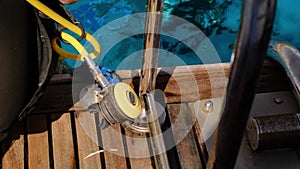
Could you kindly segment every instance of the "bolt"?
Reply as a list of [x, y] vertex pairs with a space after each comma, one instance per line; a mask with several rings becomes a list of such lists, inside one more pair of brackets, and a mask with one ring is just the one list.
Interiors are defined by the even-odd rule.
[[274, 97], [274, 101], [276, 104], [280, 104], [284, 101], [279, 97], [275, 98]]
[[102, 101], [104, 96], [105, 95], [102, 95], [100, 91], [96, 90], [94, 91], [95, 97], [95, 99], [98, 101]]
[[207, 113], [212, 112], [213, 108], [213, 102], [210, 100], [204, 103], [203, 111]]

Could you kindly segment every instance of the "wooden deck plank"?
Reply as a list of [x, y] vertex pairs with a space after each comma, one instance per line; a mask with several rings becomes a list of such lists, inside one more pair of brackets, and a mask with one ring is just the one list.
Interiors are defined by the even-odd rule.
[[[159, 68], [156, 86], [165, 93], [168, 103], [178, 102], [182, 101], [186, 102], [190, 101], [194, 101], [200, 98], [217, 97], [223, 95], [228, 75], [230, 64], [212, 64], [210, 65], [183, 66], [164, 68]], [[61, 75], [57, 75], [52, 78], [51, 84], [46, 90], [45, 96], [42, 100], [38, 107], [37, 112], [41, 113], [45, 113], [50, 110], [53, 112], [57, 112], [70, 110], [74, 110], [72, 99], [72, 89], [71, 91], [72, 79], [67, 75], [63, 76]], [[139, 77], [137, 77], [139, 70], [121, 70], [116, 72], [121, 79], [126, 83], [131, 84], [138, 90]], [[185, 88], [190, 86], [194, 86], [194, 90], [184, 90]]]
[[[149, 157], [129, 159], [130, 164], [126, 164], [125, 157], [115, 157], [116, 155], [106, 152], [98, 154], [86, 159], [83, 159], [89, 154], [99, 150], [97, 143], [98, 138], [97, 134], [94, 114], [88, 113], [80, 113], [80, 118], [85, 115], [87, 126], [82, 127], [81, 122], [76, 117], [75, 119], [77, 146], [73, 143], [74, 139], [70, 119], [70, 114], [67, 113], [62, 115], [51, 115], [53, 121], [51, 125], [52, 131], [54, 163], [54, 168], [75, 168], [77, 163], [74, 160], [79, 160], [79, 167], [82, 168], [104, 168], [104, 163], [108, 169], [117, 166], [120, 168], [129, 165], [133, 168], [152, 168], [151, 161]], [[168, 103], [176, 103], [182, 101], [194, 101], [195, 99], [219, 96], [225, 88], [224, 82], [228, 76], [230, 64], [217, 64], [213, 65], [205, 65], [189, 66], [188, 69], [182, 67], [158, 69], [160, 72], [157, 81], [157, 86], [165, 92]], [[49, 167], [49, 149], [44, 149], [46, 153], [42, 153], [43, 157], [38, 157], [41, 152], [33, 150], [38, 146], [44, 147], [48, 138], [44, 131], [37, 132], [36, 134], [32, 134], [33, 127], [31, 122], [28, 126], [28, 137], [21, 134], [19, 139], [16, 140], [8, 150], [5, 150], [2, 160], [2, 168], [22, 168], [27, 167], [27, 157], [29, 167], [39, 165]], [[43, 113], [63, 112], [74, 109], [72, 101], [72, 79], [71, 75], [60, 77], [56, 75], [49, 86], [37, 112], [42, 114]], [[288, 85], [286, 80], [280, 69], [272, 63], [265, 63], [260, 79], [257, 92], [265, 92], [282, 90], [286, 90]], [[193, 138], [202, 134], [196, 132], [196, 136], [191, 130], [186, 137], [177, 145], [181, 166], [199, 168], [200, 160], [198, 148]], [[140, 137], [145, 137], [130, 132], [126, 130], [125, 132], [127, 136], [126, 141], [127, 150], [129, 155], [136, 157], [144, 152], [149, 152], [147, 141], [138, 141], [133, 138]], [[139, 70], [133, 71], [117, 71], [117, 74], [128, 83], [132, 84], [137, 88], [139, 78], [137, 77]], [[180, 86], [178, 82], [182, 83], [181, 87], [185, 88], [189, 87], [190, 76], [194, 79], [199, 87], [200, 98], [197, 92], [194, 94], [187, 90], [177, 90]], [[178, 109], [173, 104], [169, 107], [171, 114], [171, 120], [177, 117], [174, 113], [174, 109]], [[103, 138], [103, 144], [110, 144], [109, 139]], [[173, 126], [174, 133], [182, 128]], [[79, 159], [75, 156], [77, 149], [75, 151], [73, 147], [78, 148], [78, 153]], [[86, 129], [95, 134], [87, 136]], [[215, 96], [211, 91], [212, 87], [216, 91]], [[181, 98], [183, 94], [189, 96], [185, 98]], [[124, 151], [124, 149], [117, 147], [116, 149]], [[131, 81], [134, 76], [137, 81]], [[28, 152], [26, 148], [28, 139]], [[39, 138], [39, 142], [37, 143], [37, 138]], [[32, 159], [38, 159], [36, 162]], [[122, 163], [119, 166], [118, 162]], [[40, 139], [42, 143], [40, 146]], [[106, 161], [104, 162], [104, 155]]]
[[186, 102], [205, 98], [218, 97], [223, 96], [225, 87], [226, 87], [228, 74], [229, 70], [229, 64], [221, 64], [220, 66], [212, 65], [208, 65], [200, 67], [176, 67], [170, 75], [173, 76], [167, 81], [164, 80], [168, 78], [161, 78], [157, 80], [163, 85], [165, 85], [165, 89], [163, 90], [166, 96], [166, 102], [169, 103], [182, 102]]
[[[196, 142], [196, 138], [192, 128], [189, 128], [189, 126], [194, 124], [194, 118], [191, 112], [190, 112], [187, 104], [183, 103], [184, 104], [168, 104], [168, 107], [169, 117], [172, 124], [172, 128], [174, 135], [175, 138], [178, 138], [178, 134], [186, 133], [187, 131], [187, 135], [176, 145], [176, 147], [178, 154], [181, 167], [182, 168], [199, 168], [199, 169], [203, 168], [201, 162], [200, 156], [199, 155], [199, 151], [197, 148]], [[178, 118], [179, 114], [180, 113], [184, 114], [183, 120]]]
[[[91, 153], [98, 151], [99, 149], [97, 142], [98, 138], [97, 139], [97, 134], [95, 121], [94, 114], [92, 114], [88, 112], [81, 112], [75, 114], [75, 118], [76, 130], [78, 149], [79, 161], [79, 168], [87, 169], [91, 168], [100, 169], [102, 168], [101, 164], [100, 155], [98, 154], [92, 156], [88, 158], [84, 158], [86, 157]], [[86, 131], [88, 131], [88, 135]]]
[[[158, 69], [158, 75], [156, 81], [156, 88], [161, 90], [165, 92], [166, 98], [167, 103], [181, 102], [185, 102], [192, 101], [205, 98], [218, 97], [222, 96], [224, 92], [226, 85], [229, 72], [230, 64], [210, 64], [208, 65], [184, 66], [161, 68]], [[137, 89], [139, 82], [139, 77], [137, 77], [132, 81], [131, 77], [126, 83], [132, 83]], [[121, 77], [124, 79], [123, 71], [116, 72], [123, 75], [119, 77]], [[186, 90], [187, 87], [191, 90]]]
[[152, 169], [152, 167], [150, 155], [148, 145], [145, 134], [141, 135], [137, 134], [127, 129], [125, 131], [127, 137], [126, 138], [127, 145], [129, 157], [130, 157], [130, 163], [131, 169]]
[[19, 169], [24, 168], [24, 135], [20, 135], [20, 138], [14, 142], [12, 144], [9, 149], [5, 152], [2, 153], [4, 153], [2, 159], [2, 169]]
[[[198, 150], [202, 156], [202, 163], [206, 163], [208, 160], [208, 151], [205, 141], [203, 139], [200, 127], [199, 125], [194, 125], [194, 132], [197, 143], [199, 145]], [[196, 123], [198, 123], [197, 120]]]
[[[224, 94], [225, 85], [230, 72], [230, 63], [224, 63], [222, 64], [200, 65], [193, 65], [185, 67], [180, 66], [176, 67], [162, 68], [158, 69], [159, 71], [156, 84], [157, 88], [163, 90], [167, 97], [167, 102], [170, 103], [194, 101], [198, 100], [199, 98], [204, 99], [212, 97], [219, 97]], [[58, 112], [70, 110], [75, 110], [72, 107], [73, 103], [72, 98], [72, 77], [69, 75], [55, 75], [52, 79], [51, 84], [47, 88], [45, 96], [42, 100], [37, 111], [40, 113], [52, 111], [53, 112]], [[272, 61], [267, 60], [264, 64], [263, 70], [262, 70], [257, 88], [257, 93], [276, 91], [283, 91], [289, 89], [289, 84], [285, 75], [281, 69]], [[116, 72], [121, 79], [128, 83], [132, 84], [138, 90], [139, 76], [139, 70], [118, 70]], [[198, 92], [193, 92], [190, 90], [181, 90], [180, 92], [176, 89], [189, 87], [193, 80], [195, 81], [198, 87]]]
[[123, 168], [127, 168], [126, 162], [124, 149], [124, 145], [122, 139], [122, 135], [120, 125], [112, 125], [107, 128], [102, 130], [101, 132], [104, 151], [105, 160], [106, 168], [111, 169]]
[[[188, 103], [188, 108], [190, 113], [191, 112], [196, 117], [193, 129], [194, 131], [196, 140], [199, 147], [199, 151], [201, 155], [201, 159], [205, 164], [208, 159], [208, 151], [211, 145], [211, 137], [218, 124], [221, 115], [224, 98], [214, 98], [210, 99], [205, 99], [194, 102], [192, 102]], [[204, 110], [205, 105], [208, 101], [212, 103], [212, 108], [208, 112]]]
[[49, 148], [48, 141], [47, 119], [47, 115], [32, 115], [27, 118], [27, 131], [28, 137], [27, 135], [28, 145], [28, 167], [31, 168], [41, 168], [45, 169], [50, 168]]
[[70, 118], [70, 114], [69, 113], [66, 113], [62, 114], [52, 114], [51, 117], [52, 121], [53, 121], [51, 125], [52, 131], [53, 150], [54, 168], [76, 168], [75, 155], [72, 135], [72, 131]]
[[197, 148], [195, 140], [195, 136], [193, 132], [191, 130], [186, 137], [177, 145], [178, 154], [180, 163], [183, 169], [184, 168], [196, 168], [200, 169], [203, 168], [201, 162], [201, 160], [199, 156], [199, 151]]

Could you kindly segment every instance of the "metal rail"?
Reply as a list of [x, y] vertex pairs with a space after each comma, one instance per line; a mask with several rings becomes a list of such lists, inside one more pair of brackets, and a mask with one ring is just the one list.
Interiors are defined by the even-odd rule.
[[266, 53], [272, 30], [275, 13], [276, 0], [244, 0], [241, 24], [234, 54], [235, 58], [232, 67], [227, 88], [227, 93], [225, 97], [225, 102], [223, 110], [223, 114], [218, 127], [214, 135], [214, 141], [207, 165], [207, 168], [212, 169], [229, 169], [234, 168], [239, 149], [242, 139], [254, 96], [255, 96], [256, 86]]
[[299, 67], [300, 63], [300, 55], [299, 50], [296, 49], [296, 48], [289, 44], [282, 42], [275, 41], [271, 41], [271, 42], [269, 46], [270, 52], [268, 53], [268, 57], [270, 57], [280, 63], [282, 67], [283, 67], [287, 75], [288, 75], [293, 88], [294, 95], [298, 102], [299, 107], [300, 105], [300, 71]]
[[140, 90], [140, 94], [145, 94], [150, 91], [154, 90], [156, 81], [156, 71], [158, 64], [158, 53], [160, 45], [160, 35], [159, 35], [161, 27], [162, 18], [163, 4], [163, 0], [148, 0], [147, 5], [147, 11], [145, 27], [144, 42], [144, 51], [142, 70], [141, 75]]
[[149, 131], [151, 143], [151, 147], [154, 158], [156, 168], [161, 169], [166, 169], [170, 168], [167, 157], [166, 150], [159, 121], [156, 117], [158, 115], [155, 104], [153, 93], [155, 87], [157, 72], [159, 48], [160, 46], [160, 33], [162, 18], [163, 4], [164, 4], [163, 0], [148, 0], [147, 5], [146, 23], [145, 25], [143, 63], [142, 68], [140, 83], [140, 89], [139, 93], [141, 100], [142, 104], [142, 108], [147, 112], [147, 118], [149, 122]]

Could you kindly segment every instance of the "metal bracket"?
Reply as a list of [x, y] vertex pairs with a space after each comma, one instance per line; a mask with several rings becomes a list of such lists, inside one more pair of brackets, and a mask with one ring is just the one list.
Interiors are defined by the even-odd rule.
[[298, 50], [294, 47], [288, 43], [275, 41], [271, 41], [269, 48], [268, 56], [277, 61], [281, 64], [289, 78], [292, 84], [293, 91], [299, 105], [300, 105], [300, 71], [299, 67], [300, 63], [300, 54]]

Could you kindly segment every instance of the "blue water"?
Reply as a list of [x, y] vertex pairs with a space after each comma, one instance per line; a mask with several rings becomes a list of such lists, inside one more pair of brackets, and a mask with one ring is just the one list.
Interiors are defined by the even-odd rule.
[[[241, 15], [241, 0], [231, 0], [232, 4], [224, 4], [224, 0], [216, 0], [214, 6], [203, 6], [193, 3], [189, 0], [165, 0], [164, 13], [178, 16], [190, 22], [198, 27], [209, 39], [220, 58], [219, 62], [229, 62], [237, 34]], [[96, 33], [99, 29], [117, 19], [135, 13], [145, 12], [146, 0], [81, 0], [73, 5], [65, 5], [69, 9], [76, 19], [82, 23], [86, 31], [92, 34]], [[299, 31], [300, 15], [296, 13], [300, 8], [300, 1], [284, 0], [278, 0], [276, 16], [272, 39], [281, 40], [288, 42], [300, 49]], [[141, 64], [141, 57], [142, 53], [138, 53], [143, 49], [143, 35], [135, 35], [137, 36], [127, 38], [118, 43], [113, 46], [98, 64], [110, 67], [112, 69], [129, 69], [140, 68]], [[159, 66], [166, 66], [202, 64], [203, 62], [198, 56], [183, 43], [173, 38], [166, 36], [161, 36], [161, 49], [167, 51], [164, 57], [159, 64]], [[130, 64], [130, 60], [125, 66], [119, 64], [124, 61], [129, 56], [134, 54], [140, 56], [132, 56], [135, 60], [134, 64]], [[67, 63], [74, 66], [75, 62], [67, 59]], [[65, 49], [75, 51], [69, 46], [64, 45]], [[178, 62], [172, 58], [173, 55], [180, 59]], [[167, 22], [166, 18], [163, 22]], [[109, 38], [104, 41], [109, 41]]]

